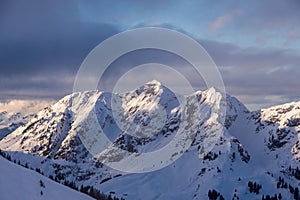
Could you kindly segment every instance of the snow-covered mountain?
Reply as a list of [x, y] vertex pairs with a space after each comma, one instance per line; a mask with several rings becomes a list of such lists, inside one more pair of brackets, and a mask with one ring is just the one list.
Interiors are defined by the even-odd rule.
[[9, 101], [0, 102], [0, 139], [1, 139], [18, 128], [20, 126], [24, 125], [33, 117], [35, 113], [47, 106], [52, 104], [55, 102], [52, 100], [7, 100]]
[[[250, 113], [245, 106], [235, 98], [221, 93], [213, 88], [186, 96], [177, 96], [157, 81], [152, 81], [133, 91], [122, 94], [113, 94], [96, 91], [79, 92], [67, 96], [36, 114], [26, 125], [20, 127], [0, 141], [0, 147], [5, 156], [39, 171], [58, 182], [84, 189], [91, 186], [107, 194], [126, 199], [209, 199], [261, 199], [269, 195], [276, 198], [291, 199], [296, 195], [300, 183], [299, 156], [300, 103], [291, 103]], [[160, 149], [168, 149], [160, 153]], [[226, 114], [222, 112], [226, 107]]]

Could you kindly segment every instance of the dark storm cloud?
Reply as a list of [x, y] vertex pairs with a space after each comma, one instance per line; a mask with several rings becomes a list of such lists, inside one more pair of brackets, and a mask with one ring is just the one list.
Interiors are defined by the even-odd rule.
[[[1, 75], [16, 75], [15, 71], [21, 74], [35, 74], [41, 72], [52, 72], [64, 70], [75, 72], [85, 57], [97, 44], [118, 31], [116, 28], [110, 25], [102, 24], [78, 24], [70, 22], [67, 28], [60, 27], [53, 24], [49, 30], [36, 30], [32, 37], [24, 38], [16, 38], [13, 42], [13, 40], [0, 41], [1, 47], [0, 51], [1, 51], [0, 57], [2, 69], [1, 67]], [[19, 34], [23, 34], [20, 31]]]
[[52, 72], [64, 70], [75, 72], [87, 53], [100, 42], [113, 34], [118, 32], [117, 28], [111, 25], [100, 23], [82, 23], [79, 19], [75, 4], [69, 2], [64, 4], [56, 2], [48, 1], [43, 2], [37, 1], [33, 4], [26, 1], [22, 1], [19, 3], [6, 6], [5, 12], [1, 14], [0, 23], [1, 28], [0, 37], [0, 48], [1, 76], [21, 74], [32, 74], [48, 72]]
[[33, 90], [43, 87], [45, 91], [59, 87], [63, 92], [59, 95], [66, 94], [66, 88], [69, 88], [68, 94], [71, 92], [70, 81], [65, 81], [67, 76], [74, 76], [83, 60], [90, 51], [99, 43], [108, 37], [119, 32], [119, 28], [109, 24], [101, 23], [81, 22], [75, 1], [18, 1], [18, 3], [11, 1], [4, 1], [0, 7], [2, 7], [2, 11], [0, 15], [0, 78], [2, 98], [5, 98], [4, 91], [15, 91], [24, 89]]
[[[238, 96], [244, 96], [251, 97], [251, 100], [246, 99], [246, 103], [250, 102], [260, 104], [265, 103], [270, 100], [263, 99], [273, 96], [279, 97], [273, 103], [273, 104], [287, 102], [285, 101], [299, 100], [300, 94], [299, 90], [300, 62], [300, 57], [299, 53], [291, 49], [261, 48], [256, 47], [244, 48], [228, 43], [222, 43], [213, 41], [201, 40], [200, 42], [206, 49], [218, 66], [221, 71], [225, 84], [227, 90], [230, 94]], [[265, 105], [272, 105], [271, 101], [270, 103]]]
[[275, 29], [288, 27], [289, 28], [292, 26], [299, 26], [299, 22], [300, 14], [299, 10], [300, 8], [300, 2], [297, 0], [290, 0], [286, 1], [276, 0], [270, 0], [268, 1], [262, 1], [250, 2], [245, 6], [245, 10], [244, 14], [239, 17], [236, 21], [238, 25], [246, 27], [246, 26], [255, 29], [259, 28], [259, 30], [264, 29]]
[[265, 31], [282, 31], [282, 29], [287, 28], [289, 29], [295, 26], [299, 27], [300, 10], [300, 2], [297, 0], [288, 0], [284, 1], [280, 0], [267, 0], [263, 1], [259, 0], [255, 0], [247, 2], [241, 1], [229, 0], [225, 2], [215, 2], [216, 6], [223, 9], [215, 16], [219, 23], [223, 24], [227, 24], [229, 29], [234, 30], [235, 34], [237, 31], [246, 30], [251, 32], [244, 32], [244, 34], [254, 34], [258, 32]]
[[[18, 1], [2, 0], [0, 4], [0, 98], [27, 97], [49, 97], [58, 98], [72, 92], [74, 77], [82, 61], [93, 48], [108, 37], [130, 27], [160, 26], [180, 31], [196, 38], [201, 35], [202, 39], [198, 41], [209, 53], [221, 71], [228, 92], [237, 96], [247, 96], [246, 102], [261, 104], [270, 101], [269, 97], [276, 97], [278, 102], [299, 99], [300, 95], [298, 90], [300, 71], [300, 54], [295, 49], [269, 46], [267, 48], [256, 46], [251, 47], [252, 41], [247, 40], [246, 34], [252, 34], [256, 37], [264, 36], [282, 31], [282, 38], [286, 37], [291, 42], [300, 38], [299, 15], [299, 1], [295, 0], [283, 1], [278, 0], [266, 1], [252, 1], [248, 4], [231, 0], [224, 2], [217, 2], [213, 5], [207, 1], [192, 1], [183, 4], [182, 1], [87, 1]], [[185, 70], [191, 67], [185, 63], [167, 54], [160, 56], [150, 50], [147, 54], [130, 55], [115, 62], [107, 73], [107, 83], [115, 79], [132, 66], [150, 61], [155, 61], [177, 67], [186, 73], [193, 85], [199, 87], [199, 77], [194, 76], [193, 71]], [[220, 31], [224, 35], [229, 34], [229, 43], [225, 43], [219, 38], [205, 34], [211, 34], [210, 25], [215, 25], [215, 32]], [[243, 44], [237, 44], [234, 39], [239, 38]], [[276, 36], [272, 41], [282, 40]], [[178, 28], [181, 24], [185, 29]], [[200, 31], [196, 27], [201, 25]]]
[[217, 63], [218, 66], [234, 66], [240, 68], [240, 69], [244, 67], [251, 66], [253, 71], [255, 69], [269, 70], [270, 68], [274, 68], [284, 66], [290, 66], [292, 67], [299, 66], [300, 62], [300, 58], [298, 52], [291, 49], [266, 48], [252, 47], [243, 48], [237, 45], [229, 43], [225, 43], [208, 40], [199, 40], [200, 44], [202, 44], [205, 48], [213, 57]]

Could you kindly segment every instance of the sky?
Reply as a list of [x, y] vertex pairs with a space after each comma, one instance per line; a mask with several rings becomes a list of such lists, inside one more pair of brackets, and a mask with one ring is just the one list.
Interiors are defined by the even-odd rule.
[[[91, 50], [104, 40], [118, 33], [136, 28], [149, 27], [164, 27], [179, 31], [192, 37], [202, 45], [214, 61], [221, 73], [227, 93], [236, 97], [252, 110], [292, 101], [300, 101], [300, 91], [298, 87], [300, 83], [300, 2], [296, 0], [268, 0], [238, 1], [196, 0], [184, 1], [180, 0], [164, 1], [155, 0], [151, 1], [143, 0], [112, 0], [108, 1], [94, 0], [84, 1], [74, 0], [64, 1], [1, 0], [0, 5], [0, 99], [38, 99], [43, 98], [58, 99], [72, 92], [74, 79], [81, 64]], [[152, 59], [185, 69], [186, 65], [167, 53], [163, 53], [158, 56], [159, 52], [150, 51], [142, 53], [137, 52], [126, 59], [120, 59], [111, 66], [108, 78], [116, 78], [120, 74], [142, 58], [147, 61], [149, 54]], [[192, 84], [202, 90], [202, 83], [195, 80], [191, 77], [186, 77], [191, 79]]]

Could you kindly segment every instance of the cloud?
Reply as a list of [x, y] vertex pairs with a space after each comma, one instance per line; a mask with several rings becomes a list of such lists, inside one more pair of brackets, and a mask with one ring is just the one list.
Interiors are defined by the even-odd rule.
[[18, 74], [27, 75], [46, 73], [59, 73], [63, 71], [74, 73], [77, 69], [86, 55], [99, 43], [108, 37], [119, 32], [119, 27], [110, 24], [102, 23], [93, 23], [81, 22], [79, 19], [79, 13], [75, 4], [70, 1], [66, 1], [57, 3], [52, 1], [31, 3], [23, 1], [17, 4], [13, 3], [7, 4], [5, 11], [0, 19], [1, 32], [0, 33], [0, 62], [1, 70], [0, 77], [15, 76]]
[[238, 7], [242, 8], [245, 12], [237, 18], [236, 18], [234, 23], [236, 28], [246, 29], [250, 29], [257, 32], [262, 31], [278, 31], [282, 29], [289, 28], [295, 26], [299, 26], [299, 22], [300, 14], [299, 10], [300, 6], [300, 2], [297, 0], [286, 0], [288, 1], [274, 0], [260, 1], [251, 1], [250, 4], [242, 2], [237, 3], [236, 1], [231, 1], [232, 5]]
[[[198, 41], [208, 52], [220, 70], [228, 93], [241, 98], [242, 101], [249, 105], [251, 109], [255, 109], [261, 106], [268, 106], [300, 99], [300, 93], [298, 87], [300, 82], [298, 78], [300, 74], [299, 68], [300, 64], [300, 54], [290, 49], [285, 49], [258, 47], [250, 47], [246, 48], [233, 44], [203, 39]], [[145, 51], [133, 52], [121, 57], [113, 63], [105, 75], [106, 79], [101, 83], [107, 91], [112, 91], [114, 85], [120, 77], [134, 66], [151, 62], [155, 62], [171, 66], [185, 76], [191, 83], [194, 87], [202, 90], [206, 88], [205, 83], [189, 63], [177, 58], [177, 56], [164, 52], [150, 50]], [[138, 75], [143, 79], [147, 80], [148, 73]]]
[[0, 34], [0, 98], [9, 98], [17, 96], [32, 96], [32, 98], [41, 97], [52, 97], [57, 98], [72, 92], [70, 80], [73, 79], [79, 67], [86, 56], [93, 48], [108, 37], [120, 32], [119, 27], [115, 25], [98, 22], [99, 23], [83, 22], [80, 21], [79, 12], [76, 5], [73, 1], [55, 2], [40, 2], [36, 1], [35, 3], [23, 1], [17, 4], [5, 2], [5, 9], [0, 15], [0, 25], [1, 29]]
[[256, 39], [256, 43], [261, 46], [265, 46], [265, 45], [267, 42], [267, 37], [263, 36], [258, 36]]
[[233, 20], [233, 18], [243, 13], [242, 12], [240, 9], [236, 9], [238, 10], [234, 10], [227, 13], [223, 15], [218, 17], [212, 22], [210, 26], [210, 30], [211, 30], [215, 31], [223, 28]]
[[[300, 2], [296, 0], [289, 0], [285, 1], [277, 0], [269, 0], [261, 1], [255, 0], [248, 3], [229, 0], [224, 3], [220, 3], [217, 11], [213, 12], [210, 17], [214, 15], [214, 18], [210, 18], [211, 22], [208, 27], [212, 36], [208, 36], [208, 38], [217, 38], [220, 40], [224, 40], [236, 43], [237, 42], [248, 45], [255, 42], [257, 46], [289, 46], [293, 46], [299, 49], [299, 44], [295, 45], [294, 42], [299, 39], [297, 31], [300, 27], [299, 21], [300, 17]], [[220, 35], [216, 35], [211, 32], [217, 32]], [[239, 12], [234, 13], [237, 9]]]
[[285, 45], [289, 45], [289, 44], [293, 43], [298, 40], [299, 42], [300, 38], [300, 27], [299, 29], [295, 29], [289, 30], [284, 34], [284, 36], [286, 39]]
[[[205, 89], [205, 84], [203, 80], [196, 70], [192, 68], [191, 64], [182, 58], [172, 53], [160, 50], [154, 49], [145, 49], [133, 51], [121, 56], [112, 63], [107, 69], [104, 73], [102, 78], [99, 83], [99, 89], [102, 90], [112, 92], [114, 86], [119, 79], [126, 73], [134, 67], [149, 63], [159, 63], [171, 67], [187, 78], [195, 88], [199, 88], [200, 85]], [[141, 79], [148, 80], [149, 74], [148, 72], [147, 74], [145, 69], [145, 73], [142, 73], [139, 75]], [[137, 78], [133, 77], [131, 78], [134, 80]], [[159, 72], [153, 72], [154, 74]]]
[[248, 109], [254, 111], [254, 110], [258, 110], [262, 108], [268, 108], [275, 105], [279, 105], [283, 103], [290, 102], [291, 102], [291, 99], [285, 97], [287, 96], [283, 95], [237, 95], [236, 97], [246, 105]]
[[[179, 1], [166, 1], [162, 2], [138, 1], [131, 3], [124, 1], [113, 2], [105, 1], [91, 1], [89, 5], [79, 1], [48, 1], [44, 2], [34, 1], [23, 1], [16, 3], [9, 1], [1, 1], [0, 10], [0, 98], [27, 98], [46, 97], [59, 98], [72, 92], [72, 82], [82, 61], [95, 46], [107, 38], [125, 29], [135, 27], [156, 26], [174, 29], [192, 36], [203, 36], [199, 41], [206, 49], [218, 66], [222, 74], [227, 91], [235, 96], [241, 97], [248, 105], [265, 105], [299, 99], [299, 87], [300, 65], [299, 52], [288, 48], [292, 42], [299, 39], [299, 1], [293, 0], [283, 1], [279, 0], [265, 1], [253, 1], [249, 4], [239, 2], [231, 0], [213, 5], [204, 1], [193, 1], [189, 4], [184, 4]], [[188, 77], [195, 87], [205, 89], [203, 80], [194, 71], [189, 64], [167, 53], [149, 51], [129, 54], [113, 63], [106, 73], [106, 79], [100, 84], [108, 89], [125, 72], [135, 65], [156, 61], [160, 63], [172, 66]], [[290, 42], [284, 47], [270, 47], [270, 42], [282, 38]], [[219, 34], [218, 30], [222, 30], [222, 38], [215, 37], [212, 30]], [[235, 38], [241, 38], [243, 44], [238, 44]], [[232, 43], [222, 42], [223, 38]], [[196, 29], [200, 24], [203, 29]], [[212, 6], [216, 12], [211, 12]], [[247, 37], [253, 36], [252, 41]], [[208, 26], [212, 31], [207, 31]], [[275, 34], [281, 34], [279, 38]]]
[[[200, 42], [208, 52], [219, 68], [221, 72], [226, 88], [226, 91], [234, 96], [243, 97], [247, 98], [240, 99], [247, 104], [251, 105], [251, 108], [258, 108], [259, 106], [267, 106], [294, 100], [300, 100], [299, 84], [300, 84], [299, 78], [300, 74], [299, 68], [300, 64], [300, 55], [297, 51], [286, 48], [277, 49], [279, 48], [250, 47], [246, 48], [233, 44], [207, 40], [200, 40]], [[271, 101], [271, 99], [276, 97], [276, 101]], [[268, 96], [269, 98], [264, 98]]]
[[72, 89], [74, 78], [74, 76], [70, 76], [66, 73], [57, 74], [53, 75], [48, 73], [46, 73], [39, 75], [24, 75], [18, 74], [13, 77], [0, 77], [0, 99], [28, 99], [44, 98], [57, 99], [62, 97], [65, 95], [72, 93]]
[[289, 30], [286, 34], [287, 39], [291, 40], [294, 39], [299, 39], [300, 37], [300, 29], [295, 29], [293, 30]]
[[[52, 73], [59, 73], [62, 71], [75, 72], [85, 57], [95, 46], [108, 37], [118, 32], [118, 28], [111, 25], [103, 24], [84, 24], [68, 23], [68, 29], [64, 29], [62, 34], [53, 30], [60, 29], [61, 27], [54, 24], [51, 25], [52, 29], [48, 31], [39, 31], [36, 36], [19, 39], [17, 38], [13, 40], [0, 40], [0, 61], [1, 71], [0, 76], [15, 76], [16, 74], [35, 74], [51, 72]], [[22, 34], [20, 30], [18, 34]]]

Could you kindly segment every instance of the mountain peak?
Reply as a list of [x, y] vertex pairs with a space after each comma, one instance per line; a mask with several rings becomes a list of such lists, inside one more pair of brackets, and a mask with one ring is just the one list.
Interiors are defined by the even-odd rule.
[[154, 96], [162, 94], [164, 92], [169, 90], [168, 88], [158, 81], [157, 80], [153, 80], [149, 82], [148, 82], [143, 85], [139, 87], [135, 90], [135, 93], [139, 95], [143, 93], [148, 94], [154, 95]]
[[140, 87], [138, 88], [144, 88], [144, 89], [148, 88], [157, 89], [157, 90], [161, 89], [163, 90], [168, 89], [167, 87], [160, 82], [156, 80], [151, 80], [153, 81], [150, 81], [146, 83]]
[[161, 86], [162, 85], [161, 82], [158, 81], [154, 79], [154, 80], [148, 82], [144, 85], [154, 85]]

